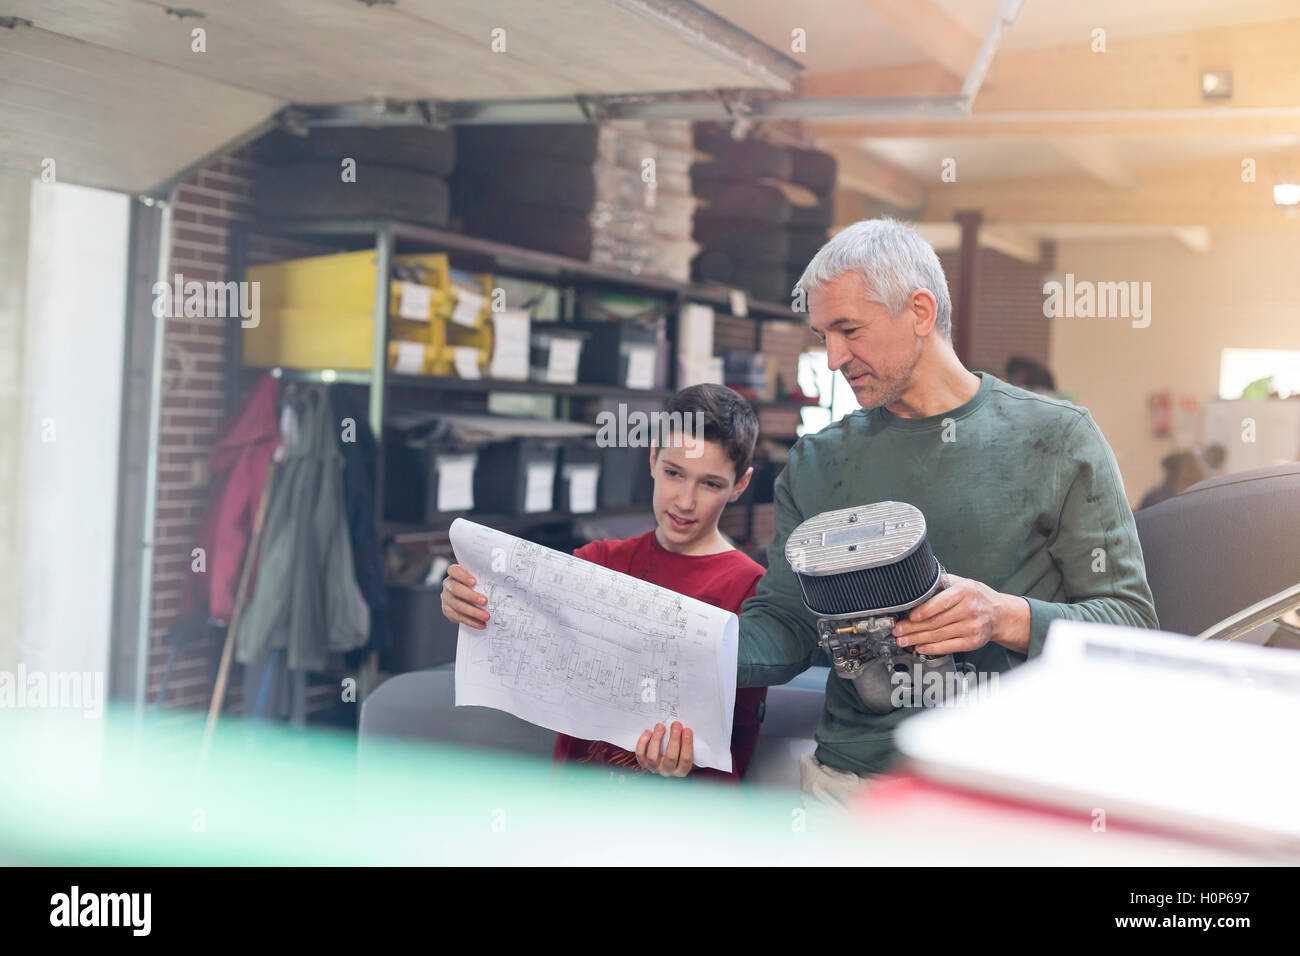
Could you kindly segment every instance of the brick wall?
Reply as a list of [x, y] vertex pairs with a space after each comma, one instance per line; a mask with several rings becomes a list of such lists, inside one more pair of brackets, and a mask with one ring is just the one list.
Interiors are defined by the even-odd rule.
[[[164, 341], [166, 359], [161, 410], [156, 527], [147, 694], [151, 705], [157, 698], [169, 649], [162, 640], [177, 620], [184, 582], [192, 572], [190, 554], [209, 494], [206, 461], [226, 412], [226, 394], [232, 385], [225, 352], [230, 318], [168, 317]], [[242, 153], [216, 160], [178, 187], [174, 205], [169, 282], [179, 273], [185, 281], [228, 281], [229, 226], [251, 215], [251, 187], [256, 168]], [[164, 702], [166, 708], [209, 706], [222, 643], [212, 638], [182, 646], [173, 665]], [[281, 243], [277, 250], [264, 243], [250, 247], [250, 260], [311, 253], [307, 248]], [[227, 692], [227, 709], [242, 710], [241, 667], [233, 666]], [[337, 696], [331, 686], [311, 688], [309, 711]]]
[[[208, 494], [206, 459], [224, 415], [227, 380], [224, 356], [227, 319], [171, 317], [166, 324], [164, 389], [162, 396], [148, 690], [150, 703], [156, 699], [168, 651], [161, 640], [176, 621], [184, 580], [192, 573], [190, 554]], [[175, 275], [202, 282], [227, 280], [227, 229], [233, 220], [249, 215], [252, 165], [242, 158], [224, 157], [180, 185], [175, 198], [169, 280]], [[168, 684], [164, 707], [206, 706], [210, 698], [220, 645], [213, 640], [187, 645], [179, 651]], [[239, 703], [238, 680], [231, 680], [231, 703]]]
[[[1043, 258], [1037, 263], [1027, 263], [991, 249], [981, 248], [979, 256], [980, 271], [976, 293], [975, 317], [969, 365], [973, 370], [988, 371], [999, 377], [1004, 377], [1007, 359], [1014, 355], [1023, 355], [1047, 366], [1049, 361], [1051, 323], [1042, 314], [1044, 299], [1042, 289], [1045, 275], [1054, 267], [1054, 249], [1045, 243]], [[940, 257], [948, 282], [955, 309], [961, 259], [957, 253], [943, 253]]]

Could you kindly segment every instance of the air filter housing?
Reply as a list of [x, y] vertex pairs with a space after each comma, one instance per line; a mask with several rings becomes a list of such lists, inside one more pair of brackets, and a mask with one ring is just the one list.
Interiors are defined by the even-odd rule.
[[791, 532], [786, 545], [786, 557], [800, 584], [805, 604], [814, 614], [829, 618], [905, 610], [918, 604], [937, 591], [942, 570], [929, 545], [924, 517], [918, 509], [906, 503], [888, 501], [821, 513], [801, 523]]

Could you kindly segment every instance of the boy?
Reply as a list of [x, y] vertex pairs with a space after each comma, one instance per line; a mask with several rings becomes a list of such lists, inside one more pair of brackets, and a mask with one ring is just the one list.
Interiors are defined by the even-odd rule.
[[[650, 464], [654, 485], [652, 508], [657, 527], [643, 535], [625, 540], [591, 542], [576, 551], [574, 555], [738, 614], [764, 572], [763, 567], [727, 543], [716, 526], [725, 505], [736, 500], [748, 485], [759, 422], [751, 406], [731, 389], [716, 385], [697, 385], [681, 390], [666, 403], [664, 421], [683, 422], [683, 429], [702, 420], [703, 435], [660, 436], [664, 445], [651, 447]], [[693, 733], [678, 722], [672, 723], [667, 750], [661, 755], [665, 727], [661, 723], [643, 733], [633, 753], [601, 741], [586, 741], [559, 734], [554, 754], [556, 763], [576, 762], [679, 777], [692, 773], [737, 781], [743, 776], [755, 748], [767, 688], [738, 688], [733, 719], [732, 774], [693, 766]], [[484, 595], [472, 590], [476, 582], [465, 567], [453, 564], [443, 585], [442, 612], [450, 620], [483, 630], [490, 617]]]

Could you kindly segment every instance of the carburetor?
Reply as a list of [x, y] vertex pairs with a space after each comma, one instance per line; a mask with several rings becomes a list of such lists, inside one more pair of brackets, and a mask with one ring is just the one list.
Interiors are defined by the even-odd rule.
[[929, 656], [898, 646], [891, 630], [911, 610], [945, 588], [945, 573], [929, 546], [924, 515], [915, 507], [902, 502], [886, 501], [821, 513], [801, 523], [791, 533], [786, 544], [786, 557], [800, 585], [805, 605], [816, 615], [819, 640], [839, 678], [852, 682], [861, 700], [874, 713], [887, 713], [920, 696], [917, 680], [938, 673], [944, 696], [964, 693], [973, 667], [968, 664], [956, 665], [953, 655]]

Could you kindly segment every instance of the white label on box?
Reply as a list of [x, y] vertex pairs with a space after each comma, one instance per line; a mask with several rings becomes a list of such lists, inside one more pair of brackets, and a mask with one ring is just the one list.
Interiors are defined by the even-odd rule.
[[725, 359], [722, 357], [711, 357], [706, 365], [707, 371], [701, 383], [709, 384], [724, 384], [725, 376]]
[[596, 510], [596, 502], [597, 486], [600, 466], [595, 464], [565, 466], [565, 475], [568, 481], [570, 510], [574, 513], [588, 513]]
[[574, 384], [577, 380], [577, 372], [582, 341], [576, 338], [554, 337], [550, 339], [547, 374], [547, 381], [553, 383]]
[[734, 289], [729, 292], [731, 315], [738, 317], [747, 317], [747, 298], [745, 292]]
[[551, 462], [529, 463], [526, 467], [526, 483], [524, 509], [525, 513], [547, 512], [552, 510], [554, 491], [555, 463]]
[[438, 475], [436, 509], [441, 512], [473, 510], [473, 474], [476, 458], [474, 454], [434, 456]]
[[713, 355], [714, 327], [715, 312], [712, 308], [696, 303], [686, 303], [679, 312], [677, 352], [679, 385], [685, 386], [708, 382], [720, 382], [721, 378], [710, 378], [709, 364]]
[[421, 284], [403, 281], [400, 285], [400, 293], [398, 311], [399, 316], [406, 319], [429, 321], [432, 299], [432, 288]]
[[490, 377], [496, 379], [525, 380], [529, 377], [530, 315], [526, 310], [512, 309], [493, 314], [492, 319], [494, 327], [492, 359], [490, 365]]
[[397, 341], [397, 352], [393, 368], [394, 372], [406, 374], [418, 374], [422, 371], [425, 360], [425, 345], [421, 343]]
[[654, 387], [656, 362], [658, 352], [657, 347], [649, 345], [629, 345], [626, 387], [634, 389], [650, 389]]
[[463, 379], [476, 379], [480, 378], [478, 361], [479, 357], [479, 351], [476, 347], [456, 346], [452, 348], [454, 353], [454, 365], [457, 375]]
[[481, 312], [486, 301], [486, 297], [473, 291], [458, 288], [456, 291], [457, 297], [456, 305], [451, 316], [453, 322], [471, 327], [476, 327], [478, 317]]

